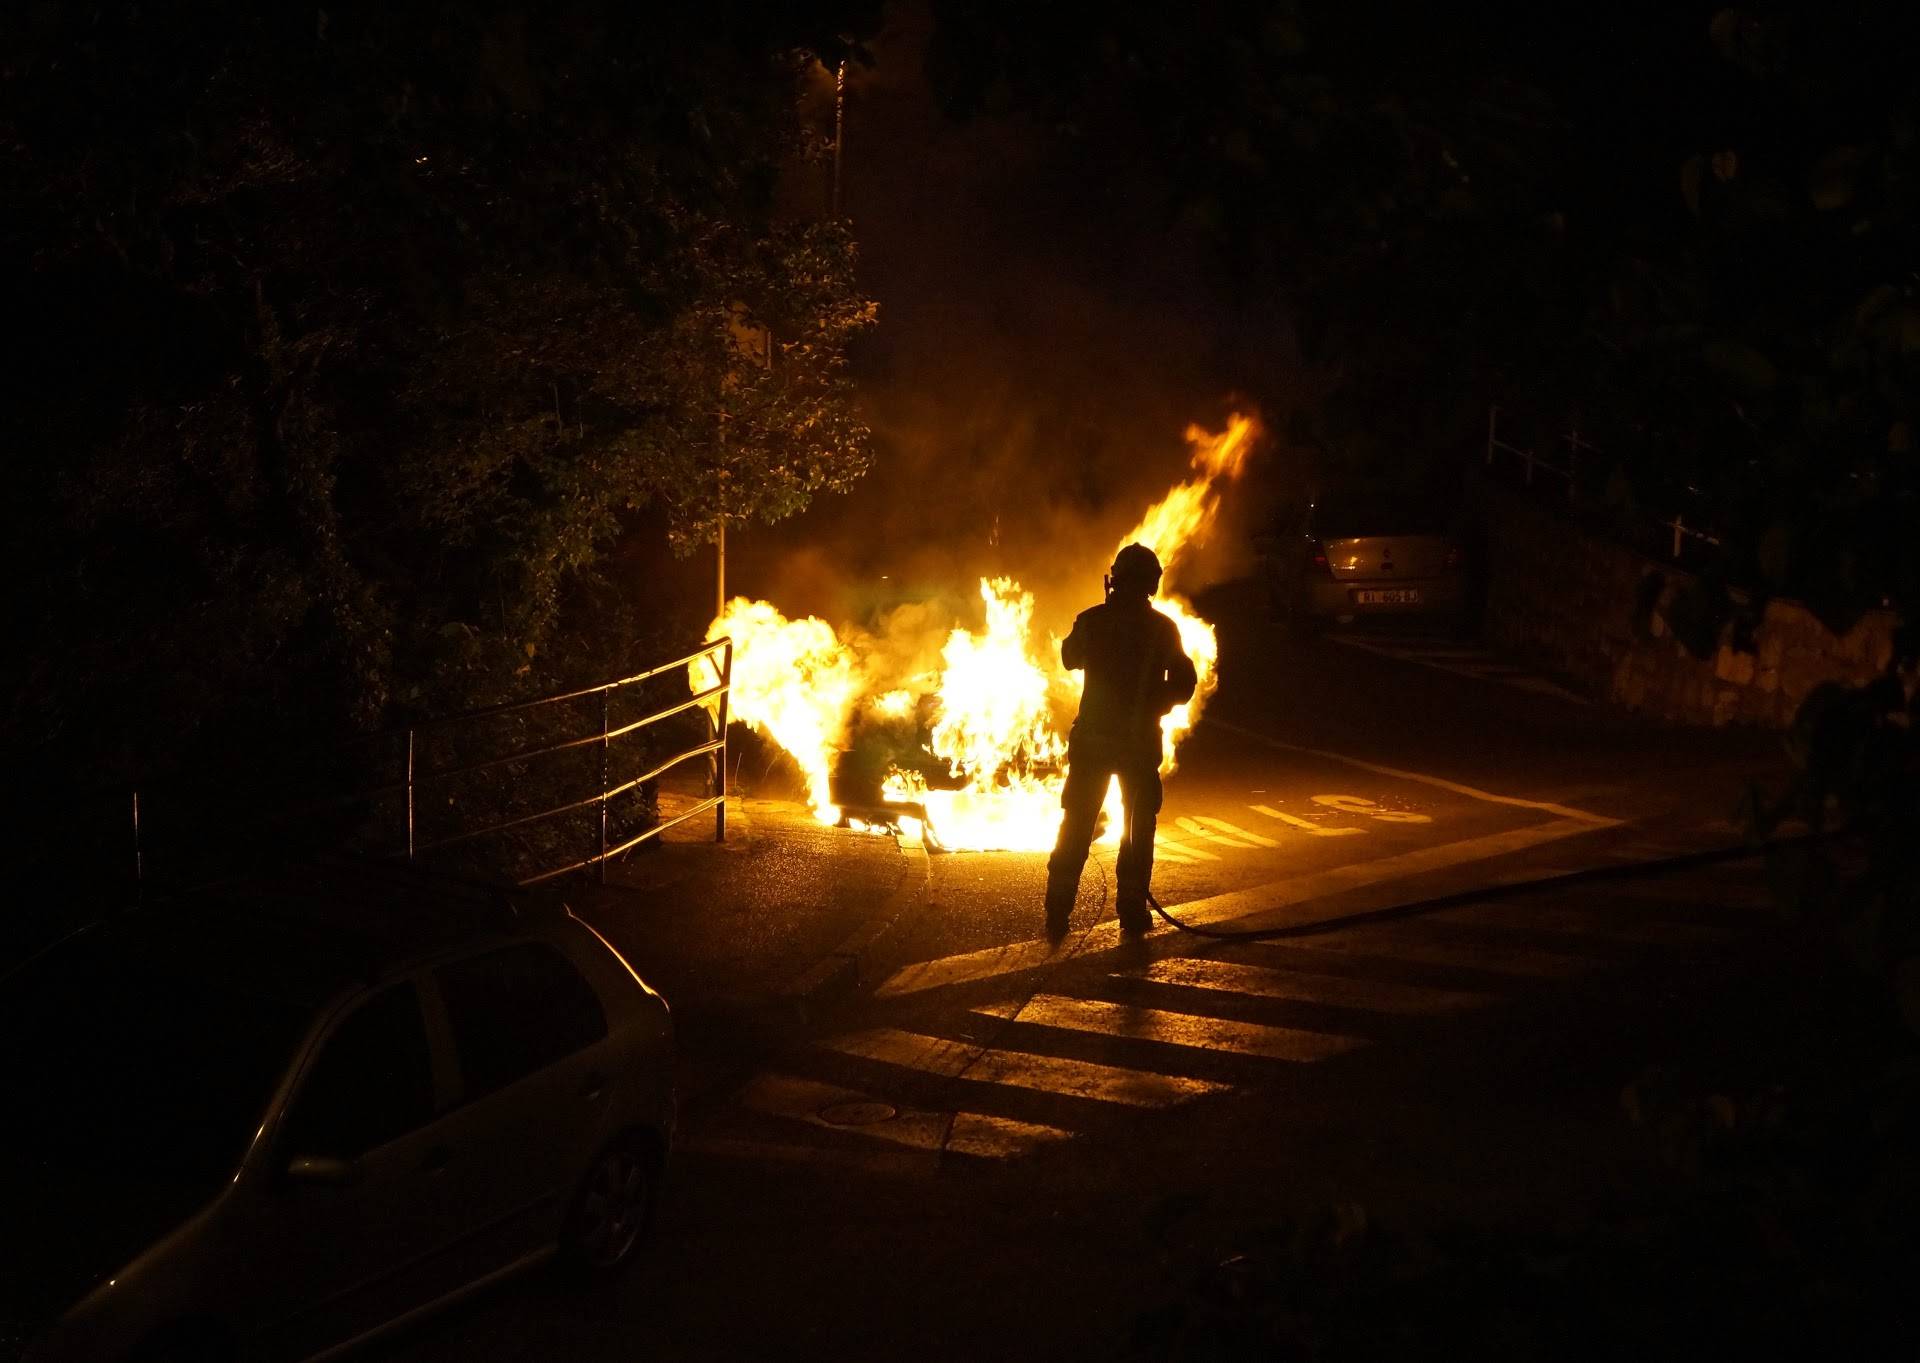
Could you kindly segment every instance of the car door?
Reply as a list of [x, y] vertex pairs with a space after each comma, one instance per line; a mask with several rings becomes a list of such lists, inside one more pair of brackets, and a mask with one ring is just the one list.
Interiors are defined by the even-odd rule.
[[573, 1190], [606, 1133], [616, 1077], [602, 1002], [575, 965], [551, 943], [529, 940], [441, 964], [431, 972], [460, 1072], [460, 1107], [446, 1119], [449, 1143], [457, 1153], [448, 1184], [459, 1200], [468, 1238], [461, 1258], [467, 1272], [479, 1274], [513, 1262], [554, 1241]]
[[338, 1019], [323, 1037], [285, 1110], [275, 1142], [277, 1176], [260, 1206], [263, 1250], [272, 1269], [250, 1275], [274, 1301], [263, 1311], [268, 1357], [301, 1357], [377, 1327], [450, 1289], [448, 1251], [459, 1230], [447, 1213], [448, 1146], [434, 1119], [439, 1091], [419, 989], [411, 980], [381, 988]]

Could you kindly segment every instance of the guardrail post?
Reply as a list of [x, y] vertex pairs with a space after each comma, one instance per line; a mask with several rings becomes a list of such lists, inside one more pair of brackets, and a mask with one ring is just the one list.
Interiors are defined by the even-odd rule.
[[734, 646], [729, 638], [725, 644], [722, 668], [720, 701], [717, 718], [717, 734], [718, 744], [714, 780], [714, 794], [717, 798], [715, 834], [716, 843], [725, 843], [727, 750], [726, 746]]
[[406, 732], [405, 775], [405, 823], [406, 857], [411, 862], [415, 857], [415, 774], [416, 730], [410, 726]]
[[1672, 540], [1671, 557], [1677, 561], [1682, 555], [1685, 531], [1682, 513], [1677, 513], [1671, 525], [1672, 532]]
[[602, 724], [601, 745], [599, 823], [598, 879], [603, 885], [606, 880], [608, 837], [610, 770], [610, 698], [612, 690], [611, 685], [601, 691], [601, 720]]
[[136, 893], [143, 889], [144, 875], [141, 823], [141, 801], [139, 788], [132, 789], [131, 805], [133, 857], [133, 865], [136, 888]]

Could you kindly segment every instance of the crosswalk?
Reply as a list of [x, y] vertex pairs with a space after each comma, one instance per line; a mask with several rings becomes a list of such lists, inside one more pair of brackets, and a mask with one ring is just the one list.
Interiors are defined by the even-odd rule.
[[892, 1000], [907, 1007], [889, 1019], [884, 994], [869, 1007], [885, 1022], [833, 1033], [794, 1049], [778, 1068], [755, 1075], [687, 1136], [688, 1151], [724, 1159], [800, 1163], [873, 1175], [930, 1175], [952, 1160], [1006, 1161], [1065, 1144], [1114, 1119], [1271, 1084], [1286, 1075], [1420, 1037], [1423, 1030], [1658, 953], [1695, 952], [1728, 943], [1768, 921], [1759, 873], [1720, 870], [1711, 895], [1621, 890], [1488, 902], [1408, 920], [1348, 927], [1285, 942], [1182, 949], [1186, 942], [1065, 952], [1053, 965], [1026, 961], [1026, 984], [1004, 978], [1002, 993], [982, 998], [983, 976], [959, 974], [960, 990]]
[[1438, 637], [1340, 632], [1327, 636], [1332, 642], [1385, 657], [1585, 705], [1591, 701], [1532, 670], [1498, 656], [1475, 642]]
[[1406, 811], [1374, 809], [1363, 811], [1320, 802], [1356, 799], [1343, 796], [1319, 796], [1300, 813], [1282, 811], [1264, 803], [1249, 803], [1241, 823], [1211, 815], [1175, 815], [1156, 829], [1156, 858], [1176, 865], [1216, 862], [1229, 853], [1281, 849], [1290, 839], [1366, 836], [1368, 828], [1354, 824], [1333, 822], [1339, 816], [1364, 812], [1369, 817], [1408, 822], [1431, 822], [1431, 816]]

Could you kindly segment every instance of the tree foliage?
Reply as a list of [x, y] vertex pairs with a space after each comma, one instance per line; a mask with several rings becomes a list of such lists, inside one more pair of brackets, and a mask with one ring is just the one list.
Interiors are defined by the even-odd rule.
[[[16, 482], [6, 536], [13, 600], [5, 737], [15, 753], [77, 753], [124, 768], [149, 765], [213, 723], [296, 714], [316, 735], [540, 685], [579, 661], [565, 610], [642, 507], [691, 547], [720, 521], [774, 520], [860, 475], [868, 456], [844, 369], [845, 344], [874, 318], [853, 283], [854, 243], [841, 223], [787, 220], [776, 211], [779, 176], [807, 151], [794, 96], [809, 60], [839, 60], [874, 19], [859, 3], [662, 8], [605, 3], [253, 6], [215, 3], [12, 7], [0, 28], [0, 245], [11, 353], [3, 409]], [[734, 331], [771, 327], [771, 369], [744, 362]]]
[[1719, 10], [1704, 27], [1715, 100], [1685, 133], [1672, 163], [1675, 231], [1614, 261], [1601, 328], [1618, 356], [1617, 382], [1660, 436], [1658, 460], [1643, 457], [1635, 473], [1643, 486], [1692, 488], [1712, 510], [1729, 548], [1724, 572], [1760, 589], [1799, 595], [1839, 628], [1882, 599], [1911, 607], [1920, 597], [1920, 564], [1911, 529], [1920, 513], [1912, 434], [1920, 409], [1920, 279], [1913, 274], [1920, 233], [1919, 118], [1911, 56], [1920, 26], [1909, 9], [1852, 3], [1823, 9]]
[[1508, 333], [1552, 334], [1554, 297], [1515, 308], [1512, 278], [1497, 297], [1483, 291], [1497, 273], [1528, 277], [1556, 241], [1534, 181], [1555, 130], [1543, 95], [1487, 48], [1507, 6], [1465, 18], [1455, 9], [1372, 0], [1338, 5], [1316, 0], [1206, 0], [1196, 7], [1112, 7], [1093, 14], [1049, 6], [1041, 18], [1012, 3], [936, 5], [941, 21], [928, 61], [947, 108], [962, 117], [1030, 110], [1083, 157], [1105, 160], [1118, 204], [1150, 203], [1171, 231], [1210, 245], [1247, 334], [1285, 337], [1284, 347], [1263, 354], [1267, 407], [1286, 414], [1292, 442], [1340, 468], [1419, 474], [1407, 461], [1440, 453], [1450, 432], [1485, 423], [1474, 359], [1496, 349]]
[[1913, 541], [1915, 400], [1920, 393], [1920, 295], [1916, 278], [1916, 11], [1863, 0], [1732, 9], [1649, 1], [1603, 7], [1414, 5], [1403, 0], [1207, 0], [1195, 7], [1111, 7], [1095, 14], [990, 1], [944, 4], [928, 65], [956, 115], [1035, 114], [1082, 155], [1109, 158], [1118, 199], [1153, 202], [1169, 228], [1209, 238], [1243, 308], [1283, 321], [1293, 352], [1272, 355], [1274, 408], [1293, 411], [1292, 438], [1338, 472], [1416, 482], [1465, 453], [1492, 400], [1519, 401], [1604, 443], [1621, 498], [1714, 521], [1725, 544], [1724, 572], [1744, 585], [1801, 595], [1837, 625], [1886, 596], [1910, 603], [1920, 591]]

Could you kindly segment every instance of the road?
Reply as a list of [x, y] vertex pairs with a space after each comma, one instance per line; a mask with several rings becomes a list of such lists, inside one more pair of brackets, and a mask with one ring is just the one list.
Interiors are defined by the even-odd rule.
[[[1159, 898], [1185, 920], [1218, 929], [1325, 924], [1311, 933], [1255, 944], [1206, 941], [1159, 924], [1145, 943], [1122, 942], [1112, 921], [1110, 850], [1096, 852], [1065, 944], [1040, 938], [1040, 856], [897, 851], [903, 874], [878, 890], [860, 989], [822, 1017], [706, 1046], [710, 1070], [687, 1106], [674, 1181], [647, 1264], [618, 1290], [582, 1299], [546, 1282], [506, 1286], [384, 1348], [393, 1359], [867, 1358], [902, 1351], [921, 1358], [1127, 1356], [1146, 1305], [1165, 1293], [1169, 1207], [1242, 1229], [1303, 1197], [1428, 1206], [1481, 1187], [1480, 1203], [1522, 1205], [1582, 1179], [1566, 1115], [1644, 1060], [1644, 1039], [1769, 925], [1767, 888], [1752, 863], [1621, 882], [1557, 884], [1554, 875], [1737, 840], [1731, 816], [1745, 781], [1772, 774], [1774, 743], [1752, 735], [1662, 732], [1581, 703], [1548, 679], [1469, 645], [1386, 634], [1298, 641], [1273, 635], [1227, 600], [1221, 692], [1168, 783], [1154, 881]], [[1509, 889], [1425, 913], [1380, 919], [1374, 910], [1484, 885]]]

